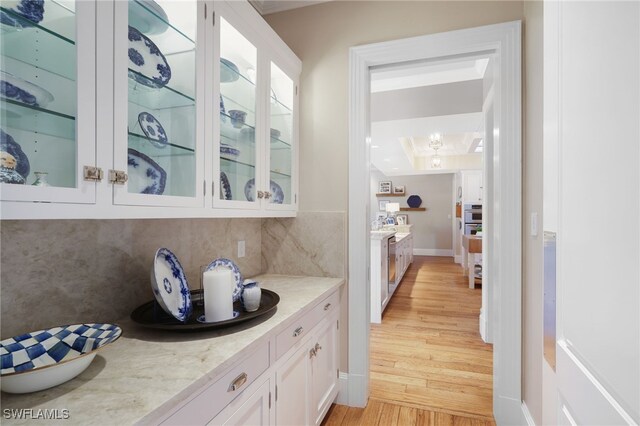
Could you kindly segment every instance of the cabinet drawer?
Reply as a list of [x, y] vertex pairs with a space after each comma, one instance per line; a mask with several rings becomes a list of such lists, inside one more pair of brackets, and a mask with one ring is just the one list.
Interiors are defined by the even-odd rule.
[[336, 310], [339, 302], [339, 296], [337, 291], [313, 307], [311, 311], [301, 316], [293, 323], [278, 335], [276, 341], [276, 347], [277, 353], [276, 358], [279, 358], [298, 342], [303, 340], [308, 333], [320, 320]]
[[269, 343], [267, 342], [238, 364], [227, 371], [223, 376], [208, 387], [203, 392], [180, 409], [163, 423], [163, 425], [177, 425], [206, 424], [212, 419], [226, 406], [239, 395], [257, 378], [269, 367]]

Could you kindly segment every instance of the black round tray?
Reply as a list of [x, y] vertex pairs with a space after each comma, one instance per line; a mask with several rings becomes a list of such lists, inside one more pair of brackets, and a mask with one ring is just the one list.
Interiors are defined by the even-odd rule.
[[181, 322], [169, 314], [165, 312], [155, 300], [145, 303], [134, 310], [131, 314], [131, 319], [138, 324], [145, 327], [158, 329], [179, 331], [212, 329], [232, 326], [255, 318], [265, 314], [275, 309], [280, 300], [279, 295], [272, 291], [261, 288], [261, 298], [260, 307], [255, 312], [246, 312], [239, 301], [234, 302], [233, 307], [234, 311], [238, 311], [239, 315], [232, 319], [210, 323], [202, 323], [196, 320], [204, 313], [204, 306], [202, 302], [203, 297], [202, 290], [195, 290], [191, 291], [191, 298], [193, 309], [191, 315], [186, 322]]

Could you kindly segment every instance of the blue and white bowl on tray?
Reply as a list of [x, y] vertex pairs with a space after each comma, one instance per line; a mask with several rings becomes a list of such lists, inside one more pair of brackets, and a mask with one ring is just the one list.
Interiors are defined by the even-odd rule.
[[175, 254], [166, 248], [159, 248], [155, 254], [153, 264], [151, 271], [151, 285], [155, 299], [163, 310], [177, 319], [182, 322], [186, 322], [192, 312], [192, 304], [189, 286], [183, 269]]
[[205, 271], [209, 271], [224, 268], [231, 270], [234, 281], [235, 286], [233, 292], [233, 302], [240, 300], [243, 288], [243, 279], [240, 271], [238, 267], [232, 260], [225, 258], [218, 258], [213, 261], [206, 267]]
[[118, 339], [122, 335], [122, 330], [119, 326], [112, 324], [89, 323], [55, 327], [24, 334], [0, 341], [1, 375], [0, 385], [3, 392], [14, 393], [28, 393], [46, 389], [63, 383], [77, 376], [87, 368], [95, 357], [97, 350]]

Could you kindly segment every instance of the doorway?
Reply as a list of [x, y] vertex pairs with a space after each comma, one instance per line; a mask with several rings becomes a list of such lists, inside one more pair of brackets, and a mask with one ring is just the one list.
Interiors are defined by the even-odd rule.
[[494, 96], [494, 113], [493, 140], [491, 144], [485, 143], [485, 150], [492, 153], [486, 164], [486, 201], [491, 207], [486, 214], [487, 227], [492, 229], [486, 276], [494, 285], [492, 314], [494, 319], [494, 395], [493, 399], [494, 415], [498, 423], [520, 423], [521, 416], [521, 205], [521, 22], [507, 23], [355, 47], [350, 49], [349, 162], [349, 348], [348, 403], [353, 406], [366, 406], [369, 390], [369, 328], [370, 308], [368, 219], [370, 208], [369, 194], [370, 134], [370, 76], [372, 68], [394, 64], [404, 64], [491, 55], [496, 61], [496, 82]]

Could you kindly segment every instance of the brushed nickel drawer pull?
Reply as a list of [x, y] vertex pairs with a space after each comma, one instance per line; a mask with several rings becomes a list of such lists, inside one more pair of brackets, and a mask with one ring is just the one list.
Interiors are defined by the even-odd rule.
[[326, 311], [331, 307], [331, 303], [327, 303], [324, 307], [325, 312]]
[[242, 372], [244, 373], [241, 374], [235, 379], [233, 381], [230, 385], [228, 389], [228, 392], [232, 392], [238, 390], [241, 386], [245, 384], [247, 380], [247, 373]]
[[301, 326], [299, 327], [294, 331], [293, 336], [294, 337], [298, 337], [301, 333], [302, 335], [303, 329], [303, 327]]
[[312, 349], [310, 349], [309, 353], [309, 357], [310, 359], [317, 355], [316, 351], [313, 347]]

